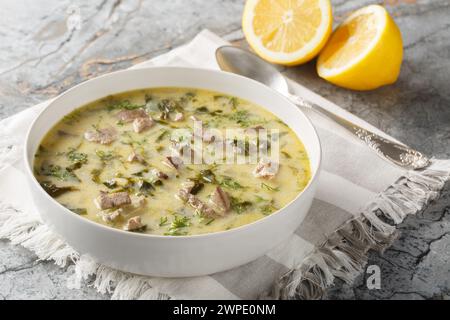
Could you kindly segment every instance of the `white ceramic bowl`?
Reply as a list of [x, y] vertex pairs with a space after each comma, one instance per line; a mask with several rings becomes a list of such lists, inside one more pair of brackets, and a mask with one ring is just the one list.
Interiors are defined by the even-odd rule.
[[[303, 220], [309, 210], [316, 188], [321, 158], [321, 149], [318, 137], [312, 124], [302, 112], [285, 98], [271, 89], [257, 82], [244, 77], [224, 72], [200, 69], [171, 67], [156, 67], [115, 72], [85, 82], [72, 88], [55, 99], [36, 119], [29, 130], [26, 141], [25, 154], [27, 172], [29, 183], [35, 204], [46, 223], [50, 226], [75, 249], [82, 254], [88, 254], [99, 262], [114, 268], [139, 274], [164, 277], [182, 277], [204, 275], [226, 270], [249, 262], [261, 256], [290, 236]], [[312, 172], [311, 180], [306, 188], [289, 204], [277, 212], [257, 221], [231, 230], [209, 234], [189, 236], [163, 236], [132, 233], [112, 228], [93, 222], [70, 211], [49, 196], [41, 187], [33, 174], [33, 161], [34, 155], [44, 135], [65, 115], [87, 103], [109, 95], [121, 92], [152, 87], [178, 87], [199, 88], [221, 92], [251, 101], [269, 110], [290, 126], [303, 142], [309, 156]]]

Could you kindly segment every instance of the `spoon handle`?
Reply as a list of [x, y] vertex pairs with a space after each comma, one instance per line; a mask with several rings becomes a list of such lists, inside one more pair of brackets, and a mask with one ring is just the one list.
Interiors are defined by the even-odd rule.
[[396, 165], [406, 169], [420, 169], [428, 166], [430, 162], [429, 158], [424, 155], [420, 152], [409, 147], [384, 138], [345, 119], [333, 113], [314, 103], [308, 101], [296, 95], [289, 94], [288, 97], [297, 106], [310, 109], [333, 120], [345, 128], [367, 146], [373, 150], [381, 157]]

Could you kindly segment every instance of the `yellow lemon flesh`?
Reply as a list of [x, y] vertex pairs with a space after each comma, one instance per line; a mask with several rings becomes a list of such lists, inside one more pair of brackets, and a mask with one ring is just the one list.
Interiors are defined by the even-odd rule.
[[245, 36], [249, 44], [256, 53], [265, 60], [282, 65], [297, 65], [305, 62], [315, 57], [324, 46], [331, 33], [332, 23], [331, 5], [329, 0], [248, 0], [245, 5], [242, 24]]
[[378, 5], [370, 5], [354, 12], [334, 31], [325, 47], [320, 54], [317, 65], [317, 69], [319, 76], [338, 86], [356, 90], [368, 90], [377, 88], [381, 86], [395, 82], [399, 76], [403, 53], [402, 37], [398, 27], [385, 9]]

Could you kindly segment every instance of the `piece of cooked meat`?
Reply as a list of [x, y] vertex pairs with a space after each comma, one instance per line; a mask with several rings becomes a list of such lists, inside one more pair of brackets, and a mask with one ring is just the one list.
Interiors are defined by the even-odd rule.
[[175, 113], [175, 114], [173, 118], [173, 121], [177, 122], [182, 121], [184, 120], [184, 116], [183, 113], [179, 112]]
[[131, 199], [128, 193], [127, 192], [123, 192], [111, 193], [111, 194], [101, 191], [99, 196], [95, 199], [94, 200], [95, 205], [100, 209], [102, 210], [109, 209], [122, 206], [124, 205], [131, 204]]
[[195, 182], [190, 180], [186, 181], [181, 184], [181, 188], [176, 195], [179, 199], [183, 201], [187, 201], [192, 190], [195, 186]]
[[181, 189], [177, 192], [176, 197], [184, 202], [186, 202], [203, 216], [211, 218], [212, 217], [216, 217], [222, 214], [218, 213], [212, 208], [206, 204], [191, 192], [196, 185], [195, 181], [188, 180], [181, 184]]
[[181, 158], [173, 156], [168, 156], [161, 162], [164, 164], [169, 167], [177, 170], [182, 166], [183, 162]]
[[115, 221], [123, 212], [123, 208], [118, 208], [118, 209], [111, 211], [108, 210], [100, 211], [98, 214], [102, 219], [104, 222], [110, 223]]
[[143, 196], [134, 196], [134, 195], [130, 197], [131, 199], [131, 203], [120, 207], [116, 209], [103, 210], [98, 213], [101, 218], [106, 222], [112, 222], [116, 220], [120, 216], [127, 216], [131, 214], [135, 213], [140, 209], [144, 208], [147, 199]]
[[146, 227], [145, 226], [142, 222], [140, 216], [135, 216], [129, 219], [128, 219], [123, 229], [127, 231], [136, 231], [141, 230]]
[[116, 138], [117, 136], [117, 131], [112, 127], [107, 127], [107, 128], [92, 130], [86, 131], [84, 134], [84, 138], [89, 141], [98, 143], [103, 144], [109, 144], [113, 142]]
[[231, 207], [231, 203], [229, 195], [219, 186], [218, 186], [211, 195], [210, 201], [219, 211], [223, 212], [227, 212], [229, 211]]
[[221, 216], [215, 210], [207, 205], [196, 196], [191, 194], [188, 194], [187, 201], [187, 203], [202, 215], [202, 216], [210, 218]]
[[190, 193], [188, 190], [184, 189], [180, 189], [176, 194], [175, 196], [179, 199], [185, 202], [188, 200]]
[[121, 121], [127, 123], [131, 122], [138, 118], [144, 118], [148, 117], [147, 113], [141, 108], [137, 109], [131, 110], [123, 110], [118, 113], [117, 113], [116, 117]]
[[142, 155], [139, 154], [134, 151], [132, 151], [129, 155], [127, 159], [128, 162], [135, 162], [144, 163], [146, 162]]
[[279, 164], [269, 159], [264, 158], [259, 161], [253, 172], [253, 176], [260, 178], [272, 179], [277, 173], [279, 168]]
[[150, 170], [150, 173], [156, 177], [160, 179], [168, 179], [169, 177], [168, 175], [161, 171], [155, 168], [154, 168]]
[[130, 181], [129, 180], [125, 178], [124, 178], [117, 177], [113, 178], [104, 182], [104, 184], [110, 187], [111, 188], [119, 186], [120, 187], [125, 187], [129, 185], [130, 183]]
[[133, 129], [136, 133], [140, 133], [150, 128], [154, 125], [154, 121], [149, 117], [148, 116], [146, 117], [135, 118], [133, 121]]

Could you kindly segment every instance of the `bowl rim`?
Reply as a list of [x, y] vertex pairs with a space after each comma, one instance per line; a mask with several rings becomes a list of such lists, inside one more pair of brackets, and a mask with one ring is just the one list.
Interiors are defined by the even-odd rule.
[[[320, 139], [316, 129], [309, 117], [299, 108], [294, 105], [289, 99], [273, 89], [255, 80], [240, 75], [219, 70], [190, 67], [166, 66], [148, 66], [150, 67], [137, 68], [114, 71], [82, 82], [66, 90], [52, 99], [48, 105], [41, 110], [29, 127], [25, 139], [24, 153], [26, 174], [39, 191], [45, 197], [57, 205], [65, 214], [69, 214], [82, 223], [86, 223], [91, 225], [95, 228], [125, 236], [146, 239], [176, 239], [180, 240], [187, 239], [207, 238], [224, 235], [231, 235], [234, 233], [245, 232], [245, 230], [255, 225], [263, 223], [269, 223], [273, 216], [281, 214], [289, 207], [299, 200], [302, 196], [318, 178], [322, 165], [322, 148]], [[45, 116], [50, 107], [62, 97], [83, 86], [89, 85], [91, 82], [98, 81], [103, 78], [112, 77], [122, 73], [154, 70], [156, 69], [177, 69], [181, 70], [209, 72], [219, 74], [244, 81], [252, 82], [265, 90], [269, 90], [283, 100], [302, 115], [312, 130], [315, 139], [317, 143], [318, 151], [317, 169], [313, 173], [308, 183], [302, 191], [297, 194], [297, 196], [284, 206], [271, 214], [255, 221], [232, 229], [200, 234], [175, 236], [167, 235], [160, 235], [143, 233], [131, 232], [105, 225], [80, 216], [67, 208], [49, 195], [41, 186], [33, 173], [32, 163], [29, 160], [28, 146], [30, 142], [31, 133], [39, 120]], [[110, 94], [112, 95], [130, 91], [129, 90]], [[273, 112], [258, 104], [261, 107], [272, 113]], [[161, 86], [165, 88], [170, 86]], [[141, 90], [137, 87], [135, 90]]]

